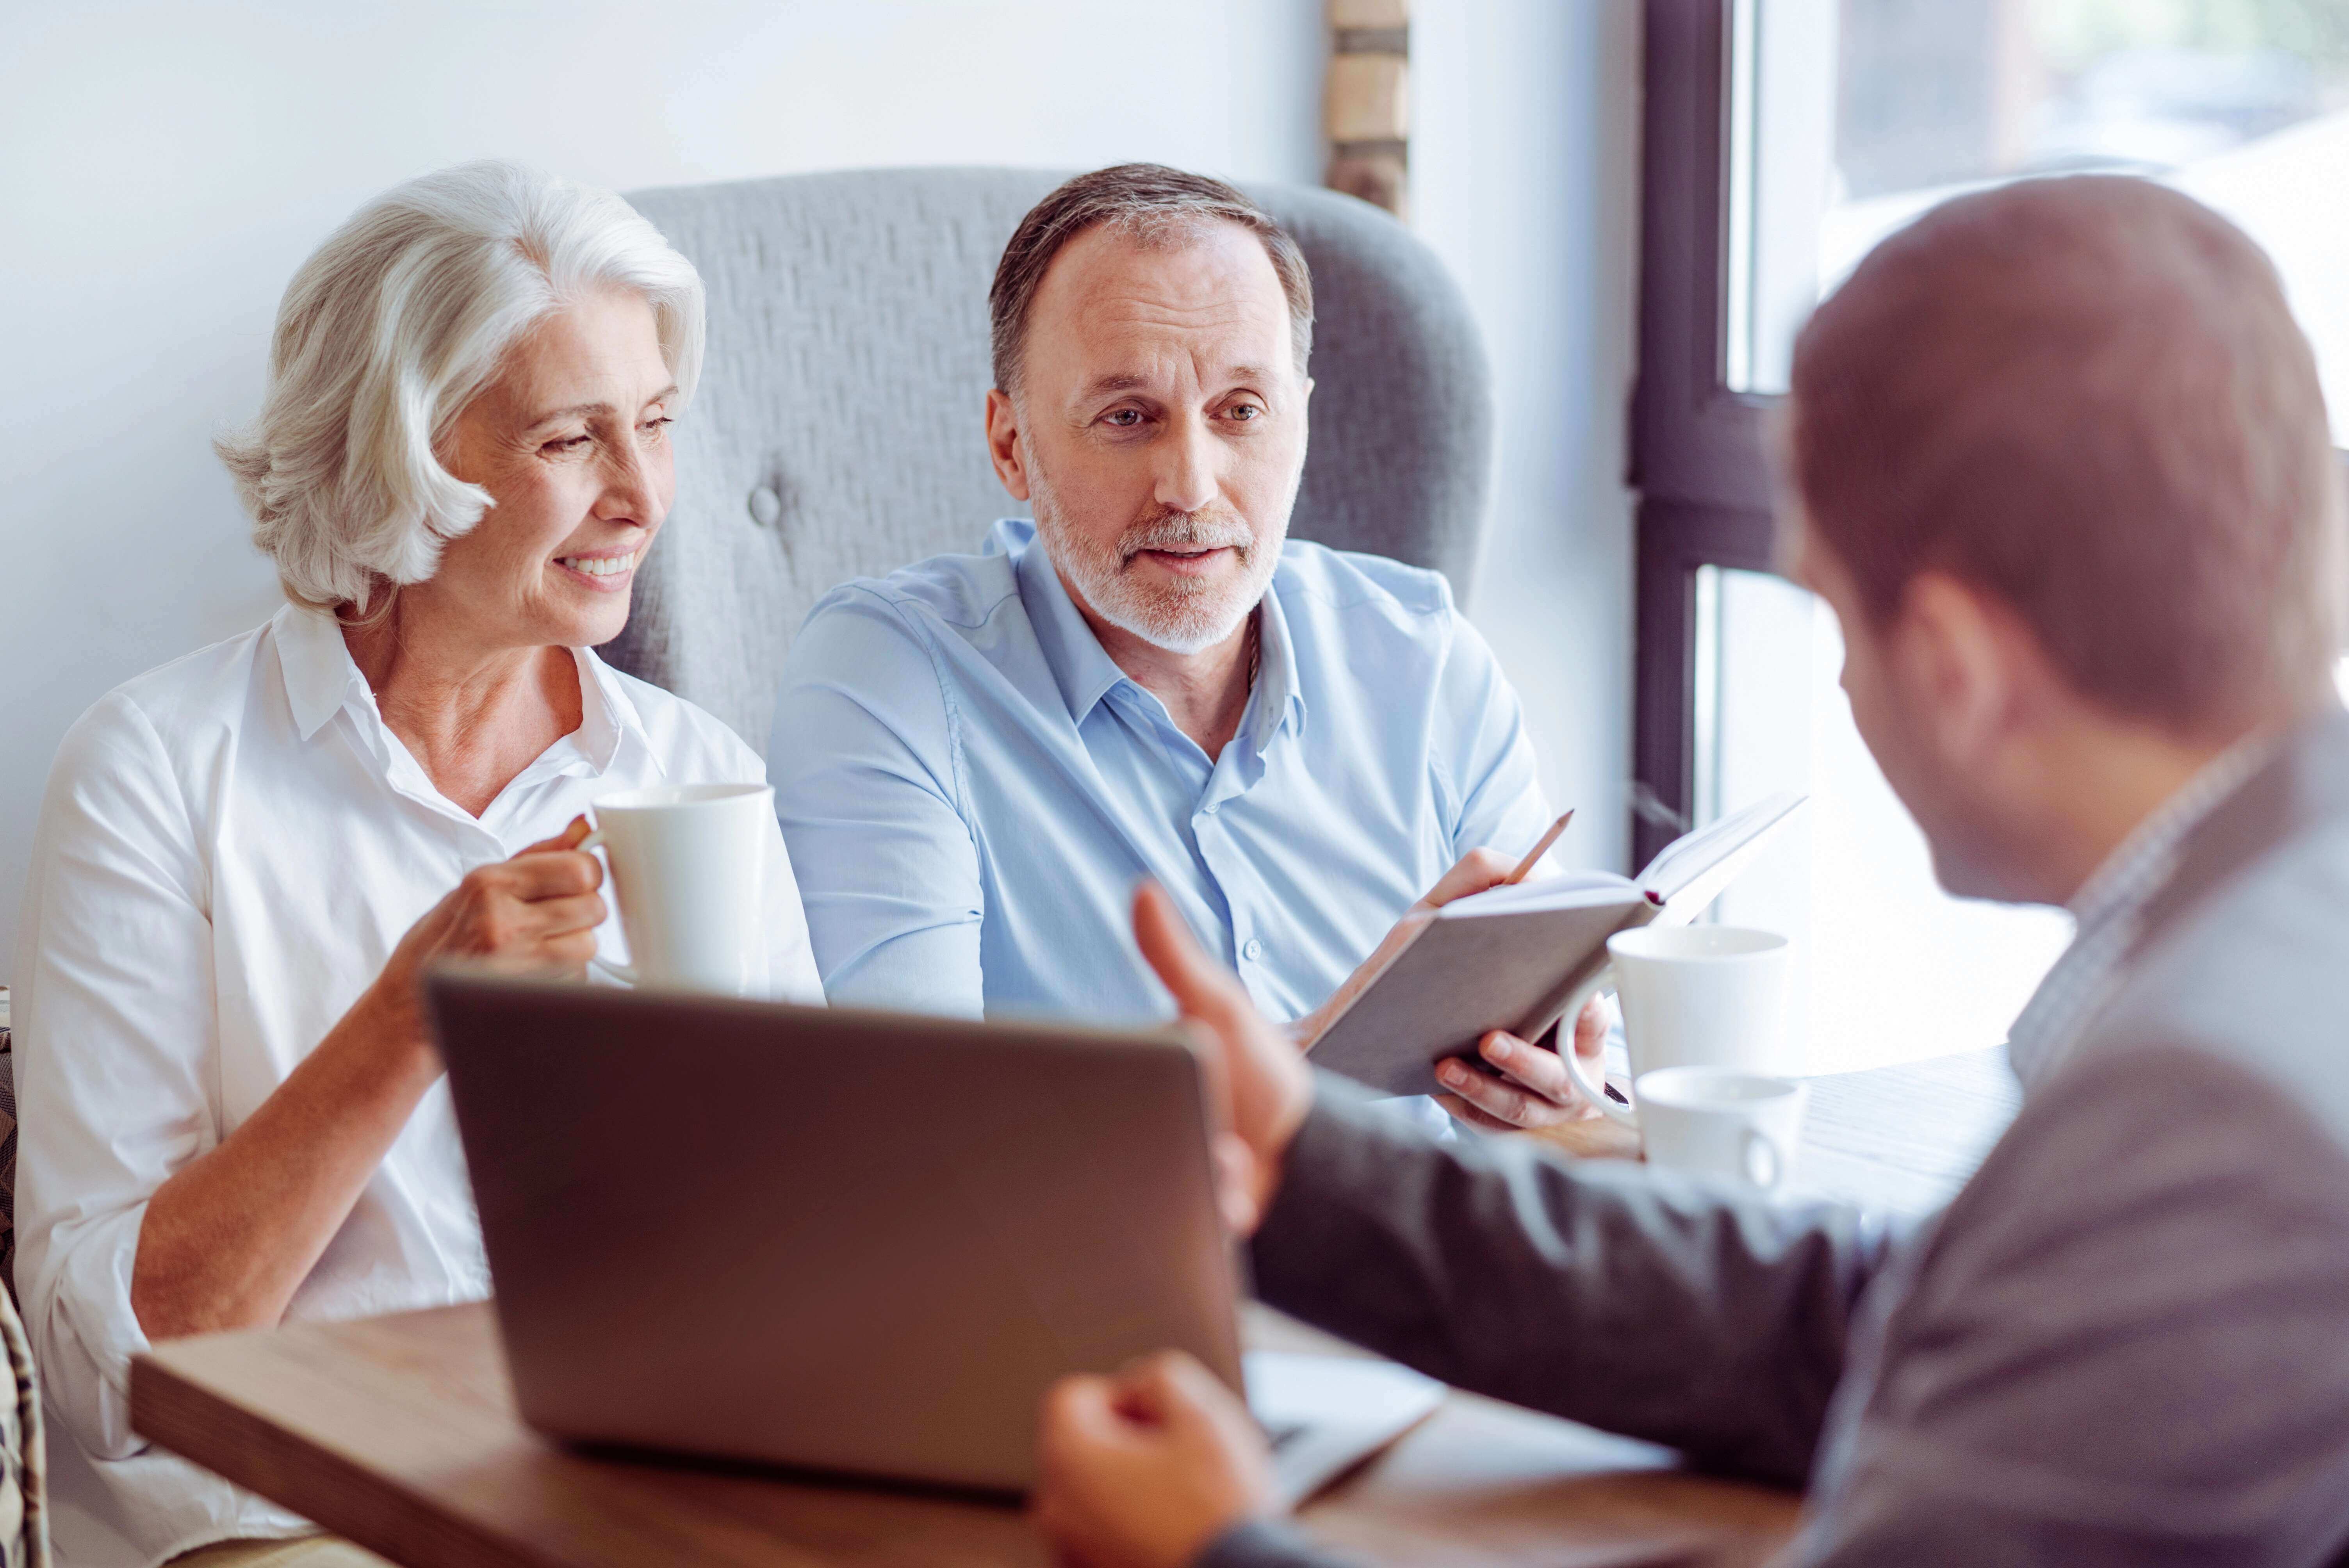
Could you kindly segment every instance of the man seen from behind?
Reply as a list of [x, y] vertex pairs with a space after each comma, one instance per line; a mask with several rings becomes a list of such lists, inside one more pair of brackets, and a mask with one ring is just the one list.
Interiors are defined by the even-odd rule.
[[[2341, 482], [2312, 357], [2264, 256], [2215, 213], [2143, 181], [2086, 178], [2023, 183], [1951, 202], [1884, 243], [1820, 309], [1798, 342], [1785, 440], [1782, 552], [1842, 622], [1853, 717], [1956, 894], [2069, 905], [2078, 932], [2011, 1035], [2024, 1107], [1970, 1182], [1942, 1212], [1907, 1231], [1837, 1206], [1779, 1205], [1626, 1164], [1567, 1164], [1513, 1140], [1442, 1148], [1365, 1115], [1342, 1085], [1316, 1079], [1147, 890], [1136, 904], [1142, 950], [1223, 1051], [1235, 1217], [1252, 1226], [1257, 1287], [1269, 1303], [1463, 1387], [1680, 1449], [1697, 1465], [1806, 1489], [1806, 1523], [1784, 1562], [1804, 1565], [2331, 1564], [2349, 1560], [2349, 723], [2332, 687], [2344, 580]], [[1266, 1511], [1263, 1445], [1227, 1391], [1173, 1356], [1056, 1389], [1044, 1412], [1040, 1519], [1071, 1559], [1102, 1568], [1296, 1568], [1334, 1561]]]

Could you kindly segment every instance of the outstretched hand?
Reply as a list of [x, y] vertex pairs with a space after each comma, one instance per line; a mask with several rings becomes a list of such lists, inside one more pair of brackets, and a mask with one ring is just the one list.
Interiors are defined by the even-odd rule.
[[1311, 1073], [1291, 1042], [1262, 1016], [1237, 978], [1204, 953], [1167, 895], [1154, 883], [1143, 883], [1135, 893], [1133, 919], [1139, 950], [1174, 998], [1182, 1017], [1199, 1041], [1207, 1086], [1219, 1124], [1215, 1145], [1222, 1207], [1226, 1222], [1240, 1235], [1254, 1233], [1278, 1185], [1282, 1158], [1311, 1104]]

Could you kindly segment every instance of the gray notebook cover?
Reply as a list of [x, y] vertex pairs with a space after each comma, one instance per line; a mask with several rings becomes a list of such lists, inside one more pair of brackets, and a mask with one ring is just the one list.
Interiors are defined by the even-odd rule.
[[1309, 1060], [1377, 1089], [1401, 1096], [1442, 1093], [1433, 1068], [1449, 1056], [1475, 1057], [1476, 1042], [1495, 1028], [1535, 1041], [1556, 1023], [1577, 990], [1608, 963], [1605, 940], [1618, 931], [1656, 921], [1678, 924], [1696, 918], [1805, 799], [1777, 794], [1674, 841], [1650, 862], [1637, 884], [1589, 888], [1568, 907], [1438, 915], [1311, 1046]]
[[1503, 1029], [1531, 1041], [1557, 1022], [1566, 1004], [1588, 975], [1606, 963], [1606, 937], [1651, 916], [1655, 907], [1636, 894], [1583, 907], [1433, 920], [1311, 1047], [1309, 1061], [1395, 1096], [1443, 1093], [1432, 1068], [1445, 1057], [1475, 1055], [1476, 1042], [1490, 1029]]

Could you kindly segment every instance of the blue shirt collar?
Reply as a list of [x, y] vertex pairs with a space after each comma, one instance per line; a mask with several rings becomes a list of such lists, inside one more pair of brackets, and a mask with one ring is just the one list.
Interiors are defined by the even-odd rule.
[[[982, 553], [1012, 555], [1020, 595], [1042, 653], [1074, 723], [1081, 727], [1108, 692], [1132, 678], [1109, 656], [1071, 598], [1029, 519], [1005, 519], [992, 528]], [[1278, 572], [1261, 603], [1259, 665], [1257, 688], [1247, 731], [1251, 746], [1260, 751], [1292, 713], [1301, 734], [1306, 715], [1294, 645], [1279, 600], [1285, 568]]]
[[1070, 595], [1030, 519], [1009, 519], [999, 521], [990, 533], [985, 552], [1012, 554], [1020, 596], [1047, 665], [1060, 689], [1072, 720], [1081, 727], [1107, 692], [1130, 677], [1109, 656]]
[[1259, 664], [1254, 704], [1247, 722], [1250, 746], [1260, 753], [1285, 723], [1293, 720], [1296, 732], [1301, 736], [1305, 728], [1306, 707], [1294, 645], [1279, 592], [1288, 573], [1285, 566], [1278, 568], [1259, 606]]

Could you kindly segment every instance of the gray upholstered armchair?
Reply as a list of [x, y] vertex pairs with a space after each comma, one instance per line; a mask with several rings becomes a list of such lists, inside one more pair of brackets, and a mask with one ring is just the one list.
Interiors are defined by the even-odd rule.
[[[812, 603], [832, 585], [942, 552], [976, 550], [990, 520], [1019, 511], [995, 481], [983, 444], [982, 407], [989, 377], [986, 295], [999, 253], [1024, 212], [1063, 177], [1047, 170], [938, 169], [838, 172], [638, 192], [630, 199], [700, 269], [709, 288], [709, 354], [695, 408], [678, 431], [679, 490], [666, 539], [640, 573], [632, 623], [607, 653], [618, 665], [700, 703], [763, 750], [783, 655]], [[1430, 251], [1383, 212], [1326, 191], [1268, 185], [1250, 191], [1294, 235], [1310, 263], [1317, 297], [1311, 447], [1292, 524], [1299, 536], [1442, 569], [1464, 593], [1484, 520], [1493, 423], [1485, 357], [1463, 297]]]

